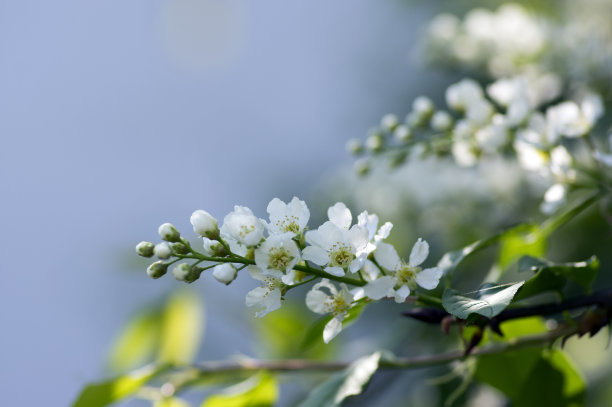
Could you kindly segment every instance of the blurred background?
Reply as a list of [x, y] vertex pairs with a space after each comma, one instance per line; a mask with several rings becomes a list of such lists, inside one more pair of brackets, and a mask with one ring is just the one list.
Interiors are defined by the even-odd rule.
[[[520, 175], [509, 177], [505, 161], [458, 173], [443, 163], [425, 162], [359, 181], [352, 171], [353, 159], [343, 151], [347, 139], [363, 136], [387, 112], [405, 114], [416, 95], [426, 94], [441, 103], [445, 87], [467, 73], [480, 79], [495, 77], [495, 72], [469, 61], [443, 61], [425, 50], [429, 21], [440, 11], [463, 14], [477, 2], [442, 2], [350, 0], [323, 2], [176, 0], [86, 2], [0, 1], [0, 133], [3, 141], [0, 158], [4, 260], [0, 318], [1, 385], [4, 405], [70, 405], [83, 385], [112, 374], [108, 356], [129, 319], [160, 306], [181, 284], [171, 278], [155, 281], [145, 276], [147, 262], [137, 257], [133, 248], [140, 240], [156, 240], [157, 225], [170, 221], [195, 241], [188, 218], [195, 209], [205, 209], [221, 220], [236, 204], [248, 206], [261, 217], [273, 196], [288, 201], [294, 194], [308, 202], [315, 222], [323, 218], [327, 207], [342, 198], [357, 212], [366, 209], [396, 223], [395, 243], [407, 252], [419, 235], [432, 241], [432, 265], [443, 251], [460, 246], [499, 228], [539, 214], [524, 211], [536, 207], [542, 188]], [[204, 333], [195, 360], [221, 360], [236, 355], [286, 357], [265, 333], [282, 325], [282, 316], [255, 321], [243, 298], [254, 282], [242, 278], [227, 289], [208, 276], [188, 287], [202, 303], [199, 318]], [[410, 330], [395, 305], [371, 309], [336, 344], [320, 354], [341, 358], [354, 357], [382, 344], [394, 349], [429, 333]], [[423, 372], [412, 372], [377, 383], [385, 388], [384, 400], [391, 406], [408, 379], [421, 385], [407, 397], [420, 405], [443, 404], [434, 385], [426, 386]], [[609, 234], [595, 214], [583, 221], [592, 223], [597, 243], [583, 242], [587, 252], [610, 244]], [[555, 19], [564, 18], [544, 1], [534, 3], [534, 10]], [[287, 299], [308, 322], [315, 321], [297, 295]], [[291, 382], [283, 402], [289, 405], [305, 389]], [[475, 396], [500, 402], [491, 389]], [[608, 60], [597, 65], [604, 82]], [[485, 213], [482, 219], [468, 218], [466, 213]], [[459, 179], [450, 187], [447, 181], [451, 173]], [[596, 378], [607, 377], [596, 365]]]

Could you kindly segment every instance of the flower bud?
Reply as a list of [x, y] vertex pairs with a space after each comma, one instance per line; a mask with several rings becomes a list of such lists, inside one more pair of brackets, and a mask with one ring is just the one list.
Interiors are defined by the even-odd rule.
[[413, 135], [409, 127], [405, 125], [398, 125], [393, 134], [394, 138], [398, 140], [400, 142], [405, 143], [411, 140]]
[[180, 239], [180, 234], [178, 230], [170, 223], [164, 223], [159, 227], [158, 232], [161, 238], [166, 241], [171, 242], [178, 242]]
[[191, 216], [190, 221], [193, 226], [194, 231], [200, 236], [207, 237], [214, 240], [218, 238], [219, 234], [218, 223], [217, 219], [204, 210], [196, 210]]
[[153, 256], [154, 254], [154, 249], [155, 245], [151, 242], [145, 241], [141, 241], [136, 247], [137, 254], [143, 257], [149, 258]]
[[224, 257], [228, 254], [226, 248], [218, 241], [212, 240], [207, 238], [203, 238], [203, 249], [204, 247], [203, 253], [208, 256], [220, 257]]
[[383, 149], [384, 141], [383, 137], [380, 133], [375, 133], [368, 136], [365, 143], [367, 148], [371, 151], [374, 152], [379, 152]]
[[163, 243], [156, 244], [154, 249], [154, 253], [158, 258], [163, 259], [167, 259], [171, 257], [172, 252], [171, 248], [169, 244], [165, 242], [161, 242]]
[[348, 153], [354, 155], [358, 155], [362, 153], [363, 151], [363, 145], [359, 139], [350, 139], [346, 144], [346, 149]]
[[354, 169], [356, 173], [360, 176], [364, 176], [368, 174], [371, 170], [371, 166], [369, 160], [363, 158], [355, 161], [354, 165]]
[[153, 263], [147, 268], [147, 273], [151, 278], [155, 279], [159, 278], [165, 274], [166, 274], [168, 268], [168, 264], [167, 264], [162, 261], [158, 261]]
[[433, 116], [431, 122], [431, 126], [433, 130], [440, 131], [450, 131], [453, 125], [453, 121], [452, 116], [448, 112], [444, 111], [437, 111]]
[[215, 266], [213, 270], [213, 277], [218, 281], [227, 285], [229, 284], [236, 278], [237, 270], [231, 263], [226, 263]]
[[176, 242], [171, 245], [172, 252], [176, 254], [183, 255], [188, 254], [190, 251], [188, 246], [181, 242]]
[[418, 96], [413, 102], [412, 106], [414, 111], [421, 116], [429, 117], [433, 114], [434, 110], [434, 105], [431, 99], [427, 97], [423, 96]]
[[199, 277], [201, 272], [198, 268], [191, 265], [185, 263], [181, 263], [174, 267], [172, 273], [176, 280], [183, 281], [189, 283], [196, 281]]
[[388, 131], [392, 131], [398, 126], [399, 122], [399, 121], [396, 115], [392, 114], [387, 114], [382, 117], [381, 122], [381, 127], [386, 130]]

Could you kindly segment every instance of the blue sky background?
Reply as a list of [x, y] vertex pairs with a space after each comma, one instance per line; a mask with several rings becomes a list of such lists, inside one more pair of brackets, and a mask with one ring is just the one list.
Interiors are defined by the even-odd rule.
[[[132, 248], [139, 240], [156, 240], [156, 227], [167, 220], [190, 233], [189, 217], [194, 209], [206, 209], [221, 219], [236, 204], [247, 205], [262, 217], [270, 198], [310, 197], [314, 185], [353, 161], [343, 151], [347, 139], [361, 136], [388, 111], [404, 112], [413, 98], [439, 76], [419, 70], [415, 47], [429, 11], [398, 1], [353, 0], [293, 2], [274, 0], [262, 2], [208, 0], [0, 1], [0, 177], [3, 259], [0, 304], [0, 375], [4, 406], [68, 405], [85, 382], [101, 378], [110, 343], [128, 317], [176, 286], [168, 279], [153, 282], [145, 276], [145, 263], [136, 260]], [[247, 285], [222, 290], [209, 281], [197, 286], [208, 303], [208, 329], [206, 357], [218, 358], [249, 349], [236, 333], [249, 331], [242, 319], [249, 314], [242, 304]], [[228, 320], [220, 320], [214, 308], [235, 304]]]

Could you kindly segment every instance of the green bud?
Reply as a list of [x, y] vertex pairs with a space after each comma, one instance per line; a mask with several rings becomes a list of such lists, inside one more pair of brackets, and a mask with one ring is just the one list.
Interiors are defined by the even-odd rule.
[[154, 251], [155, 245], [151, 242], [145, 241], [141, 241], [136, 247], [136, 251], [138, 255], [142, 257], [149, 258], [153, 256], [154, 255]]
[[189, 283], [191, 283], [195, 281], [199, 278], [201, 273], [201, 269], [185, 263], [181, 263], [174, 267], [172, 272], [175, 279]]
[[355, 172], [360, 176], [364, 176], [368, 174], [369, 173], [371, 169], [370, 162], [366, 159], [360, 159], [355, 161], [354, 166]]
[[377, 153], [375, 152], [379, 152], [383, 149], [384, 143], [384, 139], [382, 135], [380, 134], [373, 134], [369, 136], [368, 136], [365, 143], [367, 148], [371, 151]]
[[346, 144], [346, 148], [347, 152], [353, 155], [358, 155], [362, 153], [364, 149], [363, 146], [362, 142], [358, 139], [350, 139]]
[[394, 138], [398, 140], [400, 142], [405, 143], [413, 139], [413, 135], [409, 127], [405, 125], [398, 125], [393, 134]]
[[181, 255], [188, 254], [190, 251], [188, 247], [188, 246], [181, 242], [175, 242], [177, 243], [172, 243], [171, 248], [173, 253]]
[[147, 273], [151, 278], [156, 279], [161, 277], [165, 274], [166, 274], [168, 268], [168, 264], [163, 262], [164, 261], [159, 261], [152, 263], [147, 269]]
[[161, 238], [168, 242], [180, 242], [180, 234], [178, 230], [170, 223], [164, 223], [159, 227], [158, 232]]
[[392, 131], [398, 126], [399, 122], [399, 121], [396, 115], [392, 114], [387, 114], [382, 117], [381, 122], [381, 127], [387, 131], [391, 132]]

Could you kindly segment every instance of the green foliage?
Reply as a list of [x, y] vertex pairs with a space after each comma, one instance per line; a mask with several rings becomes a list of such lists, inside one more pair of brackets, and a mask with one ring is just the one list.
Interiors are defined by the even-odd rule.
[[530, 271], [534, 273], [534, 276], [527, 280], [522, 288], [516, 295], [515, 299], [518, 300], [542, 293], [548, 291], [555, 291], [560, 293], [568, 281], [572, 281], [578, 284], [587, 292], [591, 292], [591, 287], [597, 275], [599, 267], [599, 260], [594, 256], [585, 261], [570, 263], [556, 264], [548, 261], [526, 256], [519, 261], [519, 271]]
[[510, 285], [502, 285], [488, 288], [465, 294], [461, 294], [457, 291], [453, 289], [447, 288], [443, 294], [442, 303], [446, 311], [459, 318], [463, 319], [467, 319], [471, 314], [475, 313], [488, 318], [491, 318], [497, 315], [509, 305], [517, 291], [523, 285], [523, 281]]
[[[323, 326], [318, 337], [309, 337], [308, 345], [304, 342], [306, 333], [311, 334], [307, 321], [312, 320], [312, 314], [305, 311], [303, 307], [286, 304], [281, 309], [269, 314], [264, 318], [256, 321], [254, 328], [258, 336], [259, 341], [267, 356], [273, 358], [310, 358], [323, 359], [332, 354], [335, 347], [334, 342], [325, 344], [321, 341]], [[322, 318], [326, 323], [330, 318]]]
[[169, 365], [156, 367], [148, 367], [105, 381], [91, 384], [84, 388], [76, 400], [71, 407], [103, 407], [122, 399], [131, 395], [156, 376], [167, 370]]
[[158, 360], [164, 362], [186, 363], [192, 361], [199, 347], [203, 329], [203, 306], [197, 295], [188, 290], [183, 290], [175, 293], [170, 297], [167, 303], [162, 317], [160, 333], [160, 346], [158, 352]]
[[507, 269], [511, 265], [522, 257], [527, 255], [537, 257], [544, 257], [546, 250], [546, 236], [542, 234], [538, 225], [532, 224], [522, 224], [505, 232], [500, 238], [500, 249], [498, 257], [498, 265], [502, 271]]
[[109, 365], [113, 370], [122, 372], [140, 366], [150, 360], [159, 342], [160, 326], [160, 313], [156, 311], [141, 312], [134, 317], [128, 323], [120, 334], [112, 347], [109, 359]]
[[[305, 335], [301, 345], [301, 350], [305, 350], [322, 343], [323, 331], [326, 325], [333, 317], [333, 315], [329, 315], [320, 319], [309, 328]], [[360, 302], [349, 310], [342, 323], [344, 329], [354, 323], [359, 317], [365, 308], [367, 302]]]
[[354, 362], [345, 370], [333, 375], [327, 380], [310, 392], [309, 396], [298, 407], [330, 407], [339, 406], [348, 396], [360, 394], [378, 368], [381, 356], [381, 352], [375, 352], [373, 354], [359, 358]]
[[475, 378], [496, 388], [501, 391], [512, 400], [513, 404], [522, 407], [538, 407], [546, 405], [579, 407], [585, 404], [585, 381], [562, 351], [555, 349], [529, 348], [491, 355], [483, 355], [478, 358]]
[[278, 397], [278, 387], [277, 382], [274, 377], [264, 371], [243, 382], [226, 389], [225, 393], [209, 396], [201, 405], [201, 407], [265, 407], [274, 405]]

